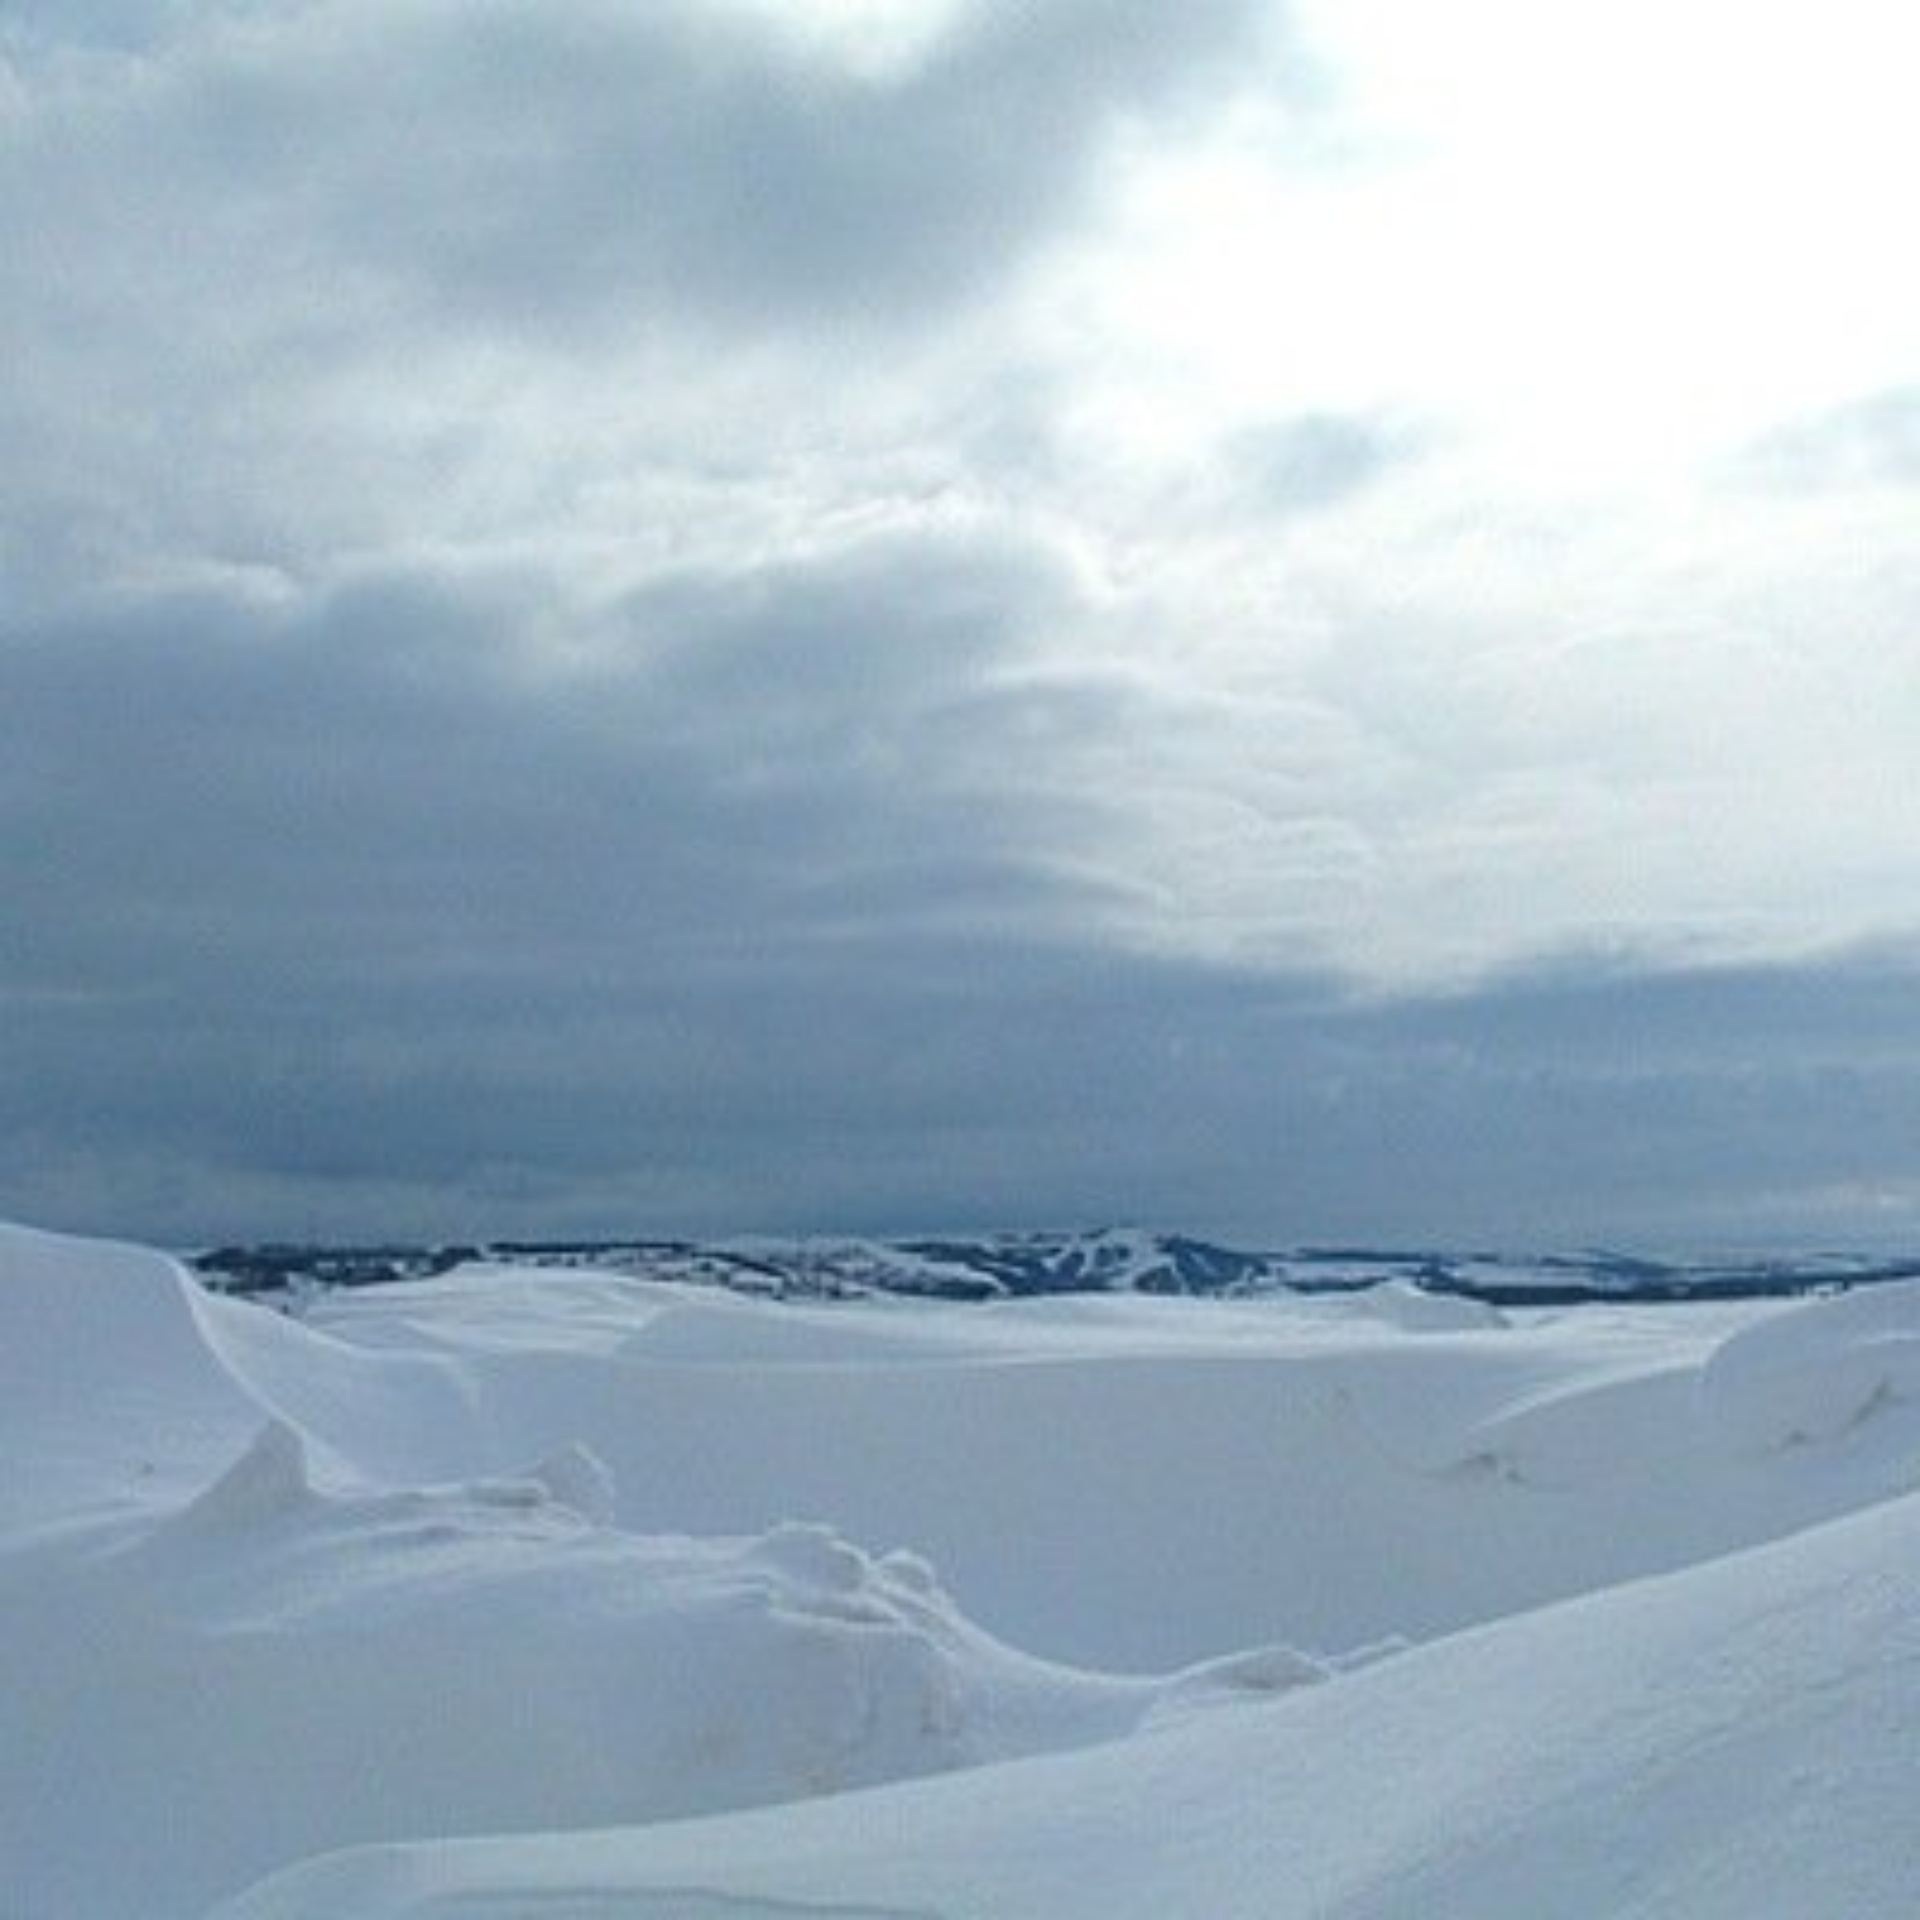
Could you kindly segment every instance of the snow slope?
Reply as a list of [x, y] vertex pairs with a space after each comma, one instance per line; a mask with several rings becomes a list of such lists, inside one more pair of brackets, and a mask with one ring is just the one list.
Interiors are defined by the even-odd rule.
[[208, 1296], [177, 1264], [153, 1251], [0, 1227], [0, 1453], [19, 1467], [0, 1481], [0, 1536], [52, 1522], [158, 1513], [223, 1470], [270, 1417], [301, 1425], [343, 1470], [375, 1462], [381, 1472], [431, 1475], [449, 1471], [477, 1445], [469, 1381], [451, 1364], [430, 1354], [374, 1354], [332, 1341], [257, 1308]]
[[1787, 1542], [1466, 1633], [1258, 1709], [1076, 1754], [758, 1814], [627, 1834], [411, 1848], [336, 1858], [298, 1870], [222, 1911], [221, 1920], [477, 1920], [511, 1914], [522, 1920], [769, 1920], [792, 1914], [994, 1920], [1330, 1920], [1516, 1920], [1603, 1915], [1618, 1920], [1909, 1920], [1919, 1888], [1920, 1499], [1911, 1497]]
[[[1101, 1296], [956, 1306], [892, 1301], [801, 1307], [594, 1274], [476, 1270], [319, 1301], [308, 1325], [210, 1295], [159, 1254], [0, 1228], [0, 1845], [9, 1915], [189, 1920], [262, 1875], [366, 1842], [402, 1849], [296, 1871], [245, 1913], [497, 1912], [756, 1913], [774, 1898], [854, 1912], [1506, 1912], [1482, 1835], [1533, 1861], [1576, 1868], [1596, 1806], [1620, 1810], [1555, 1913], [1734, 1911], [1616, 1900], [1604, 1873], [1639, 1857], [1664, 1898], [1732, 1832], [1736, 1776], [1824, 1814], [1801, 1840], [1846, 1837], [1862, 1904], [1797, 1910], [1866, 1913], [1912, 1860], [1882, 1802], [1911, 1789], [1915, 1486], [1920, 1483], [1920, 1286], [1889, 1286], [1828, 1301], [1507, 1314], [1395, 1285], [1344, 1298], [1196, 1302]], [[546, 1829], [565, 1839], [419, 1850], [406, 1842]], [[860, 1856], [873, 1822], [900, 1823], [899, 1870]]]
[[[492, 1471], [583, 1441], [615, 1469], [620, 1523], [641, 1532], [756, 1533], [791, 1517], [825, 1518], [866, 1544], [908, 1543], [932, 1560], [967, 1613], [1014, 1643], [1058, 1660], [1148, 1672], [1273, 1639], [1334, 1653], [1397, 1634], [1420, 1638], [1769, 1538], [1877, 1497], [1899, 1485], [1897, 1453], [1756, 1450], [1727, 1402], [1702, 1396], [1700, 1373], [1729, 1334], [1793, 1314], [1779, 1304], [1682, 1308], [1595, 1307], [1520, 1317], [1394, 1285], [1351, 1296], [1227, 1302], [1091, 1296], [959, 1306], [892, 1301], [785, 1307], [699, 1289], [495, 1270], [330, 1297], [314, 1324], [340, 1342], [456, 1363], [482, 1413]], [[1898, 1286], [1855, 1298], [1910, 1299], [1920, 1290]]]
[[1119, 1735], [1142, 1723], [1168, 1695], [1287, 1684], [1294, 1673], [1255, 1661], [1163, 1683], [1087, 1675], [1026, 1659], [967, 1625], [913, 1555], [867, 1556], [825, 1528], [791, 1525], [750, 1540], [639, 1539], [594, 1524], [606, 1483], [590, 1456], [575, 1453], [514, 1479], [379, 1494], [323, 1494], [312, 1485], [298, 1435], [273, 1424], [214, 1487], [153, 1528], [76, 1554], [25, 1556], [0, 1579], [0, 1644], [36, 1649], [0, 1689], [12, 1738], [0, 1771], [0, 1854], [28, 1914], [183, 1913], [284, 1861], [356, 1838], [636, 1820], [785, 1799]]

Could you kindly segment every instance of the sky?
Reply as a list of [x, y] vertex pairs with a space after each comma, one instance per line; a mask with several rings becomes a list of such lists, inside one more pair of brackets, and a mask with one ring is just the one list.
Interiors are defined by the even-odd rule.
[[1333, 1239], [1490, 1245], [1920, 1244], [1920, 277], [1910, 242], [1920, 24], [1899, 0], [807, 0], [0, 0], [0, 1215], [161, 1240], [1159, 1224], [1274, 1246]]

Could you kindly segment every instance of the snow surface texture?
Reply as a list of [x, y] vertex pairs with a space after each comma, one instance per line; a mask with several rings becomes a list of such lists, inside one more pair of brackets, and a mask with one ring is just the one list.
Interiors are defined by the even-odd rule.
[[962, 1307], [892, 1301], [803, 1308], [599, 1275], [478, 1270], [316, 1301], [310, 1325], [208, 1294], [161, 1255], [0, 1228], [0, 1855], [7, 1913], [25, 1920], [320, 1920], [320, 1916], [1165, 1916], [1912, 1915], [1920, 1889], [1920, 1286], [1895, 1285], [1812, 1303], [1502, 1313], [1393, 1286], [1353, 1297], [1206, 1303], [1100, 1296]]

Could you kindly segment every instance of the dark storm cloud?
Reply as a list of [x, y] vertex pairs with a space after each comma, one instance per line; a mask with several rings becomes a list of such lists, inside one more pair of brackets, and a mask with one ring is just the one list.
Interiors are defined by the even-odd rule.
[[[93, 1226], [188, 1237], [317, 1228], [338, 1233], [873, 1227], [1149, 1218], [1249, 1238], [1693, 1242], [1862, 1227], [1862, 1194], [1903, 1194], [1920, 1115], [1919, 988], [1897, 965], [1631, 978], [1570, 969], [1432, 1003], [1354, 1005], [1315, 980], [1256, 977], [1121, 953], [1074, 922], [1051, 881], [1024, 891], [1022, 932], [916, 926], [910, 897], [853, 936], [787, 880], [846, 860], [833, 805], [790, 810], [805, 775], [780, 794], [780, 825], [659, 764], [684, 709], [599, 687], [593, 716], [441, 678], [431, 644], [394, 730], [359, 754], [331, 731], [394, 699], [394, 668], [368, 662], [358, 695], [315, 713], [295, 666], [227, 723], [261, 736], [261, 759], [236, 779], [226, 736], [193, 718], [210, 687], [155, 670], [130, 682], [171, 756], [98, 727], [99, 753], [71, 772], [54, 847], [71, 859], [119, 846], [107, 911], [59, 954], [7, 964], [1, 1208]], [[1021, 859], [986, 829], [969, 854], [1019, 897]], [[30, 932], [59, 877], [28, 873], [14, 899]], [[435, 753], [448, 725], [475, 735], [471, 753]], [[70, 698], [95, 711], [101, 692], [55, 674]], [[943, 857], [911, 868], [939, 894]], [[811, 784], [831, 796], [840, 774], [818, 763]], [[270, 803], [300, 794], [297, 829]]]
[[[1735, 1239], [1861, 1217], [1861, 1194], [1901, 1194], [1920, 1114], [1920, 988], [1897, 964], [1635, 978], [1572, 967], [1440, 1001], [1355, 1004], [1314, 978], [1252, 975], [1125, 952], [1102, 933], [1104, 898], [1065, 871], [1074, 836], [1021, 721], [1018, 670], [1037, 634], [1074, 615], [1073, 582], [1035, 549], [912, 541], [763, 572], [685, 573], [604, 612], [598, 650], [569, 676], [533, 673], [526, 639], [552, 612], [540, 578], [389, 576], [281, 607], [207, 594], [0, 635], [0, 828], [9, 887], [0, 986], [0, 1212], [169, 1237], [236, 1233], [907, 1226], [1150, 1218], [1254, 1238]], [[1070, 732], [1073, 688], [1054, 683], [1049, 724]]]
[[1324, 980], [1150, 958], [1122, 947], [1054, 763], [1112, 689], [1025, 672], [1042, 640], [1081, 615], [1074, 577], [1035, 545], [920, 538], [878, 541], [806, 563], [682, 571], [572, 622], [593, 643], [562, 673], [532, 643], [558, 619], [554, 583], [538, 573], [382, 574], [302, 599], [200, 591], [0, 630], [0, 835], [8, 886], [0, 986], [0, 1213], [177, 1239], [237, 1234], [869, 1227], [1143, 1218], [1254, 1238], [1720, 1241], [1920, 1220], [1905, 1161], [1920, 1127], [1920, 986], [1898, 963], [1659, 977], [1568, 966], [1446, 999], [1356, 1004]]
[[1369, 1089], [1379, 1160], [1447, 1172], [1460, 1199], [1477, 1195], [1479, 1218], [1513, 1223], [1506, 1236], [1593, 1240], [1613, 1235], [1671, 1248], [1818, 1240], [1912, 1242], [1920, 1232], [1920, 1193], [1909, 1167], [1920, 1118], [1920, 982], [1910, 953], [1865, 954], [1807, 965], [1665, 972], [1577, 964], [1496, 981], [1460, 998], [1377, 1009], [1363, 1020], [1364, 1047], [1390, 1068]]
[[779, 330], [819, 317], [875, 319], [927, 313], [998, 286], [1029, 247], [1078, 206], [1106, 136], [1130, 116], [1164, 110], [1192, 82], [1252, 48], [1255, 26], [1273, 10], [1249, 0], [1205, 0], [1173, 10], [1146, 0], [978, 0], [917, 59], [894, 72], [854, 71], [815, 41], [694, 0], [580, 0], [561, 9], [523, 0], [404, 0], [258, 11], [223, 26], [224, 9], [204, 8], [147, 59], [53, 80], [22, 179], [29, 193], [63, 192], [63, 229], [134, 227], [143, 255], [158, 241], [237, 283], [275, 274], [308, 283], [324, 300], [352, 295], [327, 272], [371, 273], [433, 299], [446, 315], [538, 326], [587, 318], [623, 327], [675, 311]]
[[[528, 579], [381, 578], [283, 607], [208, 593], [0, 633], [0, 702], [8, 742], [0, 793], [9, 911], [0, 967], [4, 1107], [16, 1170], [57, 1147], [111, 1159], [147, 1140], [205, 1165], [298, 1183], [373, 1174], [461, 1189], [494, 1162], [566, 1173], [691, 1154], [726, 1191], [724, 1142], [830, 1124], [846, 1097], [826, 1058], [837, 1045], [860, 1063], [861, 1109], [901, 1128], [914, 1101], [914, 1043], [874, 1059], [877, 1035], [912, 1040], [893, 969], [935, 1001], [961, 987], [996, 930], [1040, 938], [1098, 898], [1056, 867], [1052, 805], [994, 750], [992, 677], [1072, 604], [1071, 582], [1035, 551], [911, 541], [759, 572], [684, 574], [610, 611], [592, 661], [558, 675], [525, 642], [551, 615], [551, 589]], [[943, 942], [960, 921], [977, 950], [957, 975]], [[220, 1211], [205, 1172], [180, 1205]]]
[[619, 962], [737, 925], [781, 933], [788, 905], [835, 881], [863, 918], [891, 912], [889, 874], [956, 864], [1019, 893], [1033, 832], [1016, 819], [1018, 789], [955, 795], [944, 786], [970, 756], [975, 695], [1036, 628], [1070, 607], [1069, 583], [1033, 551], [903, 540], [821, 563], [675, 577], [607, 614], [592, 663], [559, 670], [526, 642], [552, 614], [550, 589], [532, 580], [384, 576], [279, 609], [206, 593], [5, 635], [0, 661], [11, 750], [3, 793], [22, 909], [13, 953], [39, 981], [119, 964], [122, 934], [140, 937], [145, 969], [193, 968], [209, 950], [282, 968], [351, 967], [364, 938], [391, 968], [445, 965], [447, 955], [596, 950]]
[[838, 735], [843, 769], [849, 716], [871, 722], [870, 747], [891, 735], [900, 750], [913, 752], [916, 738], [902, 727], [978, 690], [984, 669], [1016, 653], [1024, 636], [1072, 614], [1072, 586], [1057, 562], [1036, 548], [913, 541], [889, 544], [821, 567], [775, 566], [717, 578], [711, 574], [668, 575], [623, 600], [612, 622], [646, 657], [648, 681], [656, 693], [737, 743], [762, 731], [789, 748], [797, 741]]

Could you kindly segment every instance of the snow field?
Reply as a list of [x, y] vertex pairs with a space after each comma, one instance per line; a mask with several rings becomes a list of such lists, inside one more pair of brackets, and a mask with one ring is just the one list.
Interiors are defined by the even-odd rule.
[[[0, 1861], [26, 1920], [242, 1915], [826, 1913], [1775, 1914], [1909, 1914], [1920, 1873], [1893, 1802], [1913, 1797], [1920, 1514], [1920, 1286], [1897, 1285], [1804, 1304], [1505, 1313], [1391, 1287], [1347, 1297], [1215, 1303], [1095, 1296], [961, 1308], [900, 1301], [800, 1308], [589, 1274], [472, 1271], [320, 1301], [305, 1325], [207, 1294], [163, 1256], [0, 1228], [0, 1726]], [[1783, 1905], [1817, 1871], [1840, 1876], [1846, 1904]]]

